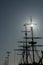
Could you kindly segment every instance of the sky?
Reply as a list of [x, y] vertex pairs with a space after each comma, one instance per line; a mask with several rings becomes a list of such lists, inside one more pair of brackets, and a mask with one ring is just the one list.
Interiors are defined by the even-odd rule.
[[[22, 35], [21, 31], [24, 30], [23, 25], [25, 23], [29, 23], [30, 21], [30, 16], [32, 16], [33, 23], [36, 23], [37, 25], [34, 30], [35, 30], [36, 37], [37, 35], [40, 36], [38, 35], [43, 36], [43, 0], [0, 0], [0, 65], [3, 65], [5, 58], [7, 54], [6, 55], [6, 51], [10, 51], [11, 53], [10, 58], [11, 58], [10, 62], [11, 62], [10, 65], [12, 64], [13, 65], [14, 65], [13, 61], [14, 62], [12, 57], [14, 57], [14, 50], [13, 49], [17, 48], [18, 44], [19, 45], [17, 41], [21, 39], [22, 36], [23, 38], [23, 33]], [[43, 44], [43, 40], [41, 40], [41, 44]], [[18, 59], [18, 57], [15, 58]], [[38, 39], [38, 41], [39, 41], [39, 40]], [[40, 45], [40, 42], [39, 43]], [[39, 47], [39, 49], [40, 49], [40, 48]], [[17, 62], [17, 61], [16, 60], [16, 62]]]

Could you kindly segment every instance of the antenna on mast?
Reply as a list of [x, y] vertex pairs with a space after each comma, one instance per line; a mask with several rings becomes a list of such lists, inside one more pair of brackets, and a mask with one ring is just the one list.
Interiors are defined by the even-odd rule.
[[30, 19], [32, 25], [32, 16], [30, 16]]

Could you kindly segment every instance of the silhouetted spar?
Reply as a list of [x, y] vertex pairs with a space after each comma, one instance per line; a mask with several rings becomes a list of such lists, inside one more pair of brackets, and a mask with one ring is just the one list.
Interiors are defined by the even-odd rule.
[[[26, 51], [26, 50], [27, 49], [14, 49], [14, 51], [24, 51], [22, 50]], [[27, 51], [34, 51], [32, 50], [30, 50], [28, 48]], [[41, 50], [33, 50], [35, 51], [39, 51]]]
[[[25, 41], [18, 41], [18, 43], [25, 43], [27, 42]], [[28, 44], [30, 42], [28, 41], [27, 41]]]
[[25, 23], [23, 26], [29, 25], [33, 24], [34, 25], [38, 25], [36, 24], [34, 24], [31, 22], [31, 24], [29, 24]]
[[[29, 48], [33, 45], [26, 45], [28, 46], [23, 45], [25, 46], [21, 45], [18, 47], [27, 48], [25, 47]], [[43, 45], [34, 45], [34, 47], [43, 47]]]
[[38, 24], [34, 24], [33, 23], [29, 24], [26, 24], [31, 26], [31, 24], [36, 25]]
[[33, 39], [31, 38], [36, 39], [42, 39], [43, 37], [24, 37], [24, 39]]
[[32, 41], [30, 42], [28, 43], [30, 44], [36, 44], [37, 42]]
[[29, 31], [20, 31], [23, 32], [31, 32]]
[[[22, 54], [16, 54], [19, 55], [24, 55]], [[31, 55], [29, 53], [26, 55]]]
[[34, 47], [43, 47], [43, 45], [34, 45]]
[[19, 47], [26, 48], [26, 47], [29, 48], [32, 46], [30, 45], [25, 46], [27, 45], [22, 46], [24, 45], [19, 45]]

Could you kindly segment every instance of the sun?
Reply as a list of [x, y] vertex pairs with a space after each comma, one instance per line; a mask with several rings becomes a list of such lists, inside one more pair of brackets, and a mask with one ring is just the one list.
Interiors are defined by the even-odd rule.
[[32, 27], [34, 27], [34, 24], [29, 25]]

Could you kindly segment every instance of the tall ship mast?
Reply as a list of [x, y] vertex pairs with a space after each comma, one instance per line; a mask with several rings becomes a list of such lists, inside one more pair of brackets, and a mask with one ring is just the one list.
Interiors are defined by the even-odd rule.
[[[23, 45], [18, 46], [22, 48], [18, 49], [13, 49], [16, 51], [22, 51], [22, 54], [18, 54], [18, 55], [22, 55], [22, 59], [20, 63], [18, 64], [21, 65], [43, 65], [43, 60], [42, 62], [43, 56], [43, 51], [41, 51], [41, 52], [42, 56], [41, 57], [39, 55], [37, 56], [41, 58], [39, 58], [39, 61], [37, 63], [35, 60], [35, 56], [34, 52], [37, 52], [38, 55], [38, 52], [39, 51], [41, 50], [38, 50], [37, 51], [37, 47], [43, 47], [43, 45], [37, 45], [37, 41], [36, 43], [35, 38], [37, 40], [38, 39], [42, 39], [43, 37], [34, 37], [33, 32], [33, 26], [38, 24], [33, 24], [32, 21], [32, 17], [29, 19], [31, 20], [31, 24], [27, 24], [27, 23], [24, 24], [25, 30], [21, 32], [24, 32], [25, 36], [26, 37], [23, 37], [25, 41], [18, 41], [19, 43], [23, 43]], [[30, 28], [30, 31], [27, 30], [27, 26], [31, 27]], [[31, 33], [31, 37], [28, 36], [28, 33]], [[28, 61], [30, 58], [31, 62]], [[31, 51], [32, 53], [31, 55], [30, 53]], [[32, 55], [32, 58], [31, 56]]]
[[7, 54], [7, 56], [5, 58], [4, 65], [9, 65], [9, 60], [10, 52], [6, 52]]

